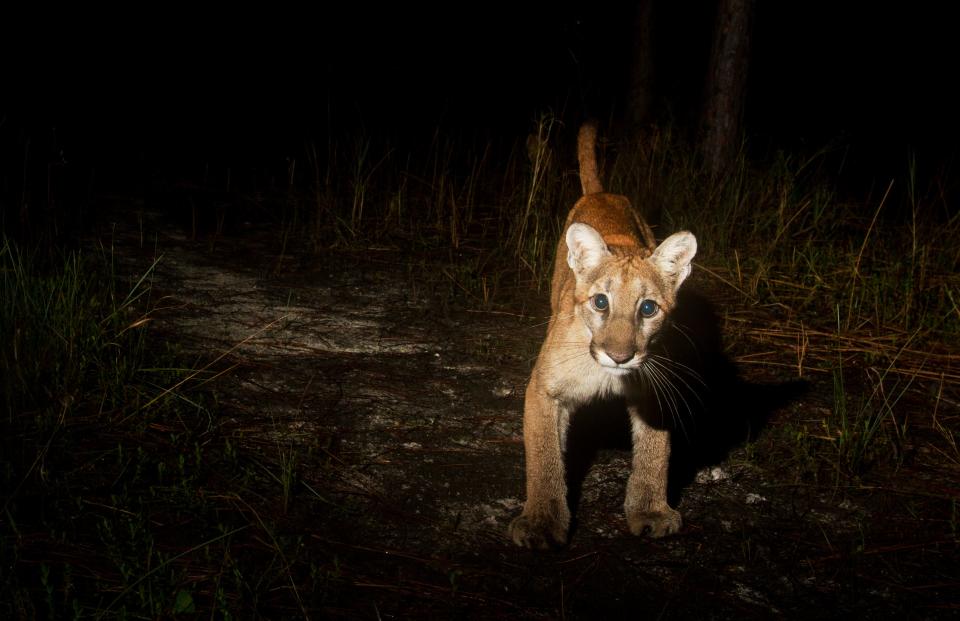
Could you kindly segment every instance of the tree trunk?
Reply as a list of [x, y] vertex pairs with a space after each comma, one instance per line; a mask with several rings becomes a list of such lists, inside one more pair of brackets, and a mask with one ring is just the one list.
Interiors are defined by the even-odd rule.
[[653, 77], [654, 73], [653, 52], [653, 12], [654, 0], [638, 0], [634, 16], [633, 31], [633, 44], [631, 48], [630, 69], [627, 99], [626, 119], [631, 131], [636, 134], [651, 121], [653, 98]]
[[753, 7], [755, 0], [719, 0], [712, 50], [706, 84], [702, 151], [707, 169], [715, 176], [725, 173], [738, 155], [741, 138], [741, 125], [748, 66]]

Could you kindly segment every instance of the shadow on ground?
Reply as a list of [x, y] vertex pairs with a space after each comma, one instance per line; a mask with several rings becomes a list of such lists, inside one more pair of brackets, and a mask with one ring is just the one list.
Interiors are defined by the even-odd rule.
[[[687, 286], [679, 293], [677, 306], [667, 327], [654, 343], [651, 353], [673, 361], [665, 373], [670, 384], [657, 387], [645, 385], [642, 392], [646, 411], [662, 413], [665, 424], [671, 429], [670, 503], [675, 506], [681, 501], [683, 490], [693, 483], [698, 472], [722, 464], [732, 451], [760, 434], [773, 414], [799, 398], [809, 389], [809, 383], [801, 379], [774, 383], [754, 383], [744, 380], [724, 350], [720, 323], [712, 305], [705, 295]], [[623, 398], [596, 401], [578, 410], [572, 418], [566, 457], [569, 502], [576, 526], [576, 514], [584, 480], [602, 450], [631, 451], [629, 419]]]

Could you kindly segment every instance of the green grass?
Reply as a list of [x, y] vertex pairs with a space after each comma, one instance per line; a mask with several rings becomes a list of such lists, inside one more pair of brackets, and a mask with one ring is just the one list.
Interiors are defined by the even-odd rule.
[[[141, 310], [149, 306], [149, 271], [127, 288], [120, 288], [112, 272], [112, 256], [106, 251], [96, 257], [73, 252], [46, 266], [6, 239], [0, 252], [1, 303], [0, 326], [6, 345], [2, 352], [3, 404], [3, 515], [2, 542], [4, 558], [2, 596], [5, 618], [40, 616], [63, 618], [83, 615], [93, 603], [82, 599], [92, 582], [103, 588], [113, 583], [136, 591], [130, 601], [124, 596], [100, 611], [142, 609], [159, 613], [166, 607], [159, 582], [177, 577], [149, 567], [167, 568], [170, 560], [156, 546], [144, 508], [149, 502], [135, 491], [147, 479], [178, 497], [189, 496], [191, 479], [198, 458], [153, 462], [143, 442], [151, 426], [173, 412], [197, 424], [202, 406], [178, 392], [156, 400], [156, 395], [182, 372], [165, 361], [148, 359], [144, 329], [150, 318]], [[78, 570], [58, 556], [39, 554], [27, 542], [39, 536], [69, 553], [79, 554], [84, 544], [104, 549], [105, 566]], [[196, 428], [176, 434], [175, 444], [184, 444]], [[36, 598], [37, 578], [46, 596]], [[179, 479], [175, 487], [166, 486], [171, 479]]]
[[[236, 441], [219, 429], [215, 396], [202, 384], [220, 371], [213, 363], [194, 368], [179, 351], [150, 336], [152, 268], [128, 281], [118, 276], [111, 251], [66, 253], [57, 260], [41, 262], [6, 239], [0, 249], [0, 329], [5, 345], [0, 353], [3, 386], [0, 545], [0, 616], [6, 619], [62, 618], [164, 618], [198, 609], [213, 610], [225, 618], [240, 618], [278, 586], [291, 584], [290, 564], [300, 548], [276, 522], [291, 510], [296, 479], [296, 452], [282, 451], [278, 473], [237, 449]], [[276, 497], [283, 511], [269, 511]]]

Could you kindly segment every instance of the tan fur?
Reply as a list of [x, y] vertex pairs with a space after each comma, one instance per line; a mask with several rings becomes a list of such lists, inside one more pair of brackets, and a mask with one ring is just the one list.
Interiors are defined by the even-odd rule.
[[[510, 536], [516, 544], [531, 548], [545, 548], [566, 543], [570, 521], [563, 458], [566, 432], [571, 414], [595, 397], [622, 395], [627, 399], [633, 439], [633, 465], [624, 506], [630, 532], [640, 534], [648, 529], [654, 538], [676, 532], [681, 526], [680, 514], [667, 504], [666, 492], [669, 434], [658, 413], [641, 411], [638, 390], [647, 356], [647, 346], [675, 304], [677, 290], [690, 271], [690, 263], [696, 251], [696, 240], [688, 231], [674, 234], [657, 247], [650, 227], [636, 214], [626, 197], [602, 192], [595, 155], [596, 127], [589, 122], [580, 129], [577, 146], [583, 195], [570, 211], [557, 249], [551, 295], [551, 316], [547, 334], [526, 390], [524, 417], [527, 498], [522, 514], [510, 524]], [[658, 311], [650, 317], [642, 317], [641, 308], [649, 310], [649, 303], [654, 303]], [[598, 293], [607, 298], [606, 308], [598, 309]]]

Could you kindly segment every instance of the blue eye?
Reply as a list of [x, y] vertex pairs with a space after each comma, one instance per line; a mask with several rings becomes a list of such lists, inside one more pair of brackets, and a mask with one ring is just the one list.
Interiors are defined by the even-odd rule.
[[640, 307], [640, 312], [641, 316], [645, 318], [649, 318], [655, 315], [658, 311], [658, 306], [656, 302], [650, 299], [646, 299], [641, 302]]
[[604, 311], [608, 309], [609, 305], [609, 301], [606, 295], [601, 293], [599, 293], [594, 295], [591, 299], [591, 303], [594, 309], [600, 311]]

